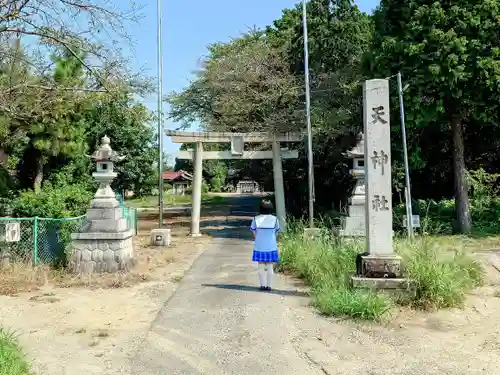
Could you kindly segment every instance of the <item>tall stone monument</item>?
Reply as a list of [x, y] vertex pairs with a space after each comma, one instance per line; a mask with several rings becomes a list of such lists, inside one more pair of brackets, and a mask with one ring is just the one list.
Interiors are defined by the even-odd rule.
[[361, 133], [359, 142], [354, 148], [346, 152], [347, 157], [353, 160], [353, 167], [350, 171], [351, 174], [356, 181], [352, 196], [349, 201], [348, 212], [348, 216], [345, 220], [344, 227], [340, 232], [340, 236], [351, 237], [363, 237], [366, 235], [365, 230], [365, 222], [366, 218], [365, 207], [365, 180], [364, 137], [363, 133]]
[[115, 272], [121, 270], [128, 270], [134, 263], [133, 230], [129, 229], [121, 207], [110, 185], [117, 175], [113, 170], [113, 163], [124, 159], [110, 148], [110, 138], [104, 136], [99, 147], [91, 157], [96, 161], [97, 169], [92, 175], [99, 183], [99, 187], [91, 203], [91, 207], [87, 210], [86, 221], [80, 232], [72, 234], [72, 250], [68, 268], [74, 273]]
[[[361, 278], [391, 280], [394, 282], [383, 282], [382, 286], [372, 282], [372, 286], [386, 288], [390, 284], [389, 288], [399, 288], [394, 279], [401, 280], [401, 258], [393, 252], [392, 209], [391, 156], [389, 93], [389, 81], [385, 79], [376, 79], [366, 81], [363, 88], [364, 106], [364, 140], [366, 199], [365, 203], [366, 213], [366, 241], [367, 255], [361, 256]], [[370, 283], [364, 282], [358, 277], [353, 280], [355, 285], [362, 286]]]

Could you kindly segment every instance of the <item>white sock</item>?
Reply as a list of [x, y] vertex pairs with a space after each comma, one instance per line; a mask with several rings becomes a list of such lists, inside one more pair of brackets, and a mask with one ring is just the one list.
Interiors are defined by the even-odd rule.
[[265, 264], [261, 263], [259, 263], [258, 266], [258, 275], [261, 287], [266, 287], [266, 271]]
[[273, 264], [271, 263], [267, 265], [267, 286], [270, 287], [271, 287], [272, 283], [273, 273]]

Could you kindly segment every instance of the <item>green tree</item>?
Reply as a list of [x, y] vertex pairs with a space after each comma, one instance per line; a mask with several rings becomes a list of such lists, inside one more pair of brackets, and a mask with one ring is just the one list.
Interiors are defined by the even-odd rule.
[[171, 107], [170, 117], [177, 121], [182, 122], [187, 126], [199, 121], [204, 129], [215, 131], [282, 131], [301, 128], [303, 122], [298, 115], [297, 107], [302, 90], [294, 76], [289, 73], [287, 63], [281, 51], [272, 47], [262, 32], [254, 30], [228, 43], [217, 43], [209, 46], [208, 57], [204, 59], [201, 70], [197, 72], [197, 76], [186, 89], [179, 93], [171, 93], [167, 100]]
[[83, 154], [86, 150], [84, 141], [85, 125], [84, 111], [89, 104], [89, 95], [74, 95], [75, 89], [86, 86], [86, 79], [81, 61], [85, 58], [82, 54], [77, 58], [66, 51], [58, 55], [53, 55], [52, 59], [55, 65], [53, 72], [50, 76], [40, 78], [41, 82], [45, 81], [52, 82], [57, 86], [71, 89], [65, 90], [47, 91], [48, 100], [51, 104], [32, 113], [26, 128], [26, 136], [29, 140], [22, 163], [22, 169], [27, 176], [28, 181], [32, 181], [35, 192], [40, 192], [44, 175], [44, 169], [51, 159], [60, 156], [70, 156], [77, 153]]
[[[372, 38], [373, 25], [369, 16], [363, 13], [350, 1], [312, 0], [307, 3], [311, 100], [311, 119], [313, 130], [313, 143], [316, 205], [316, 212], [324, 212], [338, 207], [349, 195], [352, 182], [343, 152], [355, 145], [356, 137], [362, 127], [362, 100], [361, 83], [364, 78], [362, 68], [362, 58], [369, 48]], [[298, 3], [295, 8], [284, 10], [281, 18], [273, 22], [266, 32], [272, 45], [284, 47], [291, 72], [303, 83], [304, 79], [304, 65], [302, 5]], [[307, 184], [301, 183], [307, 179], [307, 155], [304, 149], [298, 160], [287, 162], [284, 167], [288, 205], [293, 213], [304, 213], [307, 203]]]
[[464, 139], [469, 135], [477, 134], [483, 129], [499, 128], [500, 75], [500, 3], [495, 0], [484, 0], [430, 2], [421, 0], [404, 1], [398, 0], [383, 0], [374, 15], [375, 27], [374, 45], [367, 66], [370, 71], [382, 76], [388, 76], [401, 71], [406, 83], [410, 84], [405, 97], [409, 126], [430, 132], [437, 127], [451, 139], [452, 167], [454, 180], [455, 204], [459, 231], [465, 233], [471, 232], [471, 217], [469, 205], [466, 166], [466, 153]]
[[111, 140], [111, 147], [119, 153], [125, 156], [125, 160], [116, 166], [118, 176], [114, 183], [114, 188], [120, 190], [133, 190], [136, 195], [148, 194], [157, 183], [154, 163], [157, 159], [156, 140], [152, 125], [153, 115], [144, 105], [134, 102], [130, 94], [116, 94], [112, 95], [102, 94], [100, 99], [94, 103], [93, 107], [87, 112], [86, 119], [88, 126], [86, 130], [86, 141], [91, 152], [99, 146], [101, 138], [106, 134]]
[[[312, 0], [307, 3], [309, 61], [312, 108], [312, 122], [319, 139], [326, 140], [346, 133], [359, 131], [361, 122], [361, 97], [360, 82], [363, 78], [361, 61], [371, 42], [373, 29], [371, 19], [349, 0]], [[294, 9], [283, 10], [283, 16], [267, 28], [267, 35], [274, 46], [284, 46], [291, 71], [303, 82], [304, 70], [304, 48], [302, 14], [302, 5], [298, 4]]]

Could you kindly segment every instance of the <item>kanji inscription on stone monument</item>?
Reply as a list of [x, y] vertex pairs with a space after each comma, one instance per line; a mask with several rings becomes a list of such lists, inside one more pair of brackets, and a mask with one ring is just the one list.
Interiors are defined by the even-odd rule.
[[385, 166], [389, 161], [389, 157], [383, 150], [379, 151], [381, 152], [373, 151], [373, 155], [371, 158], [373, 164], [373, 168], [377, 170], [377, 166], [380, 166], [381, 171], [382, 175], [385, 173]]
[[363, 87], [364, 103], [364, 137], [365, 155], [371, 159], [365, 165], [366, 199], [366, 219], [367, 249], [370, 255], [389, 256], [393, 255], [392, 230], [392, 203], [390, 139], [389, 98], [389, 81], [384, 79], [367, 80]]
[[372, 203], [373, 210], [378, 211], [385, 211], [389, 210], [388, 203], [388, 201], [384, 195], [381, 196], [377, 194], [373, 196]]
[[[372, 123], [374, 124], [379, 123], [383, 124], [383, 125], [388, 123], [388, 121], [384, 119], [385, 115], [384, 106], [378, 106], [372, 108], [373, 113], [372, 114]], [[381, 90], [373, 90], [373, 93], [377, 93], [382, 92]]]

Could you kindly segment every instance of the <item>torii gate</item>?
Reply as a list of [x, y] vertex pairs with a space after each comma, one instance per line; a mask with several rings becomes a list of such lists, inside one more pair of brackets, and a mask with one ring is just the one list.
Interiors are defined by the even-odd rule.
[[[275, 194], [276, 212], [282, 229], [286, 230], [286, 214], [283, 179], [282, 159], [293, 159], [298, 158], [298, 151], [294, 150], [281, 149], [281, 143], [302, 141], [303, 137], [302, 133], [284, 133], [274, 134], [258, 132], [246, 133], [212, 132], [188, 132], [166, 131], [166, 135], [170, 137], [173, 143], [195, 143], [195, 151], [179, 151], [176, 157], [182, 160], [194, 160], [194, 171], [192, 193], [191, 236], [200, 236], [201, 189], [202, 185], [202, 160], [242, 160], [273, 159], [274, 190]], [[203, 151], [203, 143], [231, 143], [231, 151]], [[244, 151], [244, 143], [272, 143], [272, 151]]]

